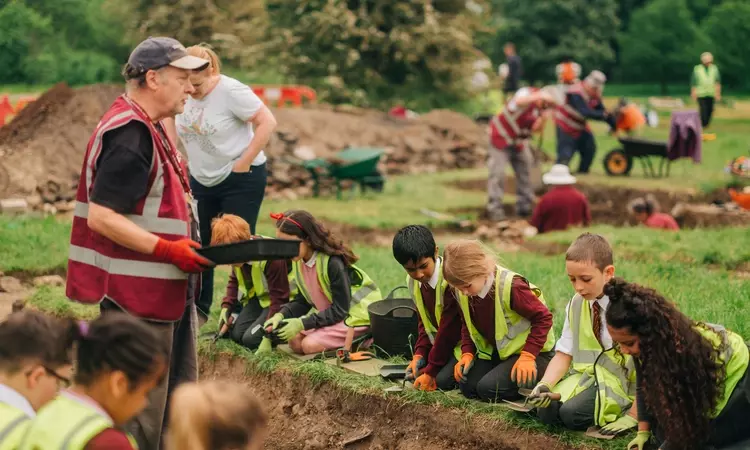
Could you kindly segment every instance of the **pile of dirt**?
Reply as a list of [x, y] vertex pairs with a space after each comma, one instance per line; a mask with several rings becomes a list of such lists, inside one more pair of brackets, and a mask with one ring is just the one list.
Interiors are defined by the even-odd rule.
[[47, 203], [63, 202], [73, 199], [81, 168], [82, 160], [89, 139], [101, 116], [122, 91], [122, 86], [95, 85], [74, 89], [59, 83], [28, 105], [7, 125], [0, 128], [0, 197], [29, 197], [32, 207], [43, 201]]
[[[448, 110], [436, 110], [414, 119], [397, 119], [379, 111], [340, 106], [321, 105], [306, 109], [274, 109], [278, 126], [266, 150], [269, 157], [268, 198], [293, 198], [312, 194], [312, 176], [300, 165], [304, 159], [333, 157], [339, 151], [349, 147], [377, 147], [386, 150], [378, 166], [381, 174], [414, 173], [473, 167], [483, 164], [487, 153], [484, 128], [465, 116]], [[0, 129], [0, 198], [40, 196], [43, 203], [63, 202], [74, 198], [82, 157], [91, 134], [101, 116], [122, 90], [122, 86], [96, 85], [75, 89], [59, 83], [21, 111], [10, 124]], [[34, 206], [41, 204], [38, 197], [29, 201]]]
[[365, 450], [386, 450], [450, 449], [463, 450], [476, 449], [513, 450], [541, 448], [563, 450], [574, 448], [548, 435], [513, 428], [506, 424], [438, 406], [410, 404], [393, 397], [351, 393], [326, 383], [314, 387], [302, 377], [279, 371], [266, 375], [246, 371], [244, 361], [233, 360], [226, 354], [213, 361], [203, 357], [199, 363], [201, 379], [230, 379], [245, 382], [253, 388], [269, 416], [266, 447], [281, 450], [310, 450], [343, 448]]
[[347, 107], [321, 106], [309, 109], [279, 109], [274, 111], [279, 126], [268, 148], [269, 187], [267, 193], [270, 198], [283, 198], [290, 199], [310, 195], [312, 191], [312, 175], [300, 165], [303, 160], [299, 156], [302, 152], [310, 157], [330, 159], [339, 151], [349, 147], [377, 147], [386, 150], [377, 169], [383, 174], [428, 173], [458, 168], [476, 167], [485, 163], [487, 149], [484, 129], [464, 115], [448, 110], [436, 110], [414, 119], [396, 119], [383, 112]]

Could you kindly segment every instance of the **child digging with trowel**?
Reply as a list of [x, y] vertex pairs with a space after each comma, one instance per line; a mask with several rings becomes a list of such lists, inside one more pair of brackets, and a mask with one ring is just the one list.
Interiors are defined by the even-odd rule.
[[[263, 340], [265, 333], [262, 326], [264, 322], [278, 312], [284, 304], [288, 303], [290, 295], [290, 285], [289, 278], [290, 268], [285, 260], [273, 260], [271, 261], [255, 261], [233, 265], [222, 306], [219, 321], [219, 331], [227, 330], [232, 340], [252, 350], [257, 350], [262, 343], [263, 347], [262, 352], [271, 350], [271, 340]], [[213, 220], [211, 225], [212, 233], [211, 245], [217, 245], [235, 243], [253, 238], [248, 222], [236, 215], [225, 214]], [[237, 319], [231, 320], [235, 314]]]
[[276, 238], [301, 241], [299, 255], [292, 259], [293, 266], [292, 270], [298, 292], [291, 302], [283, 306], [281, 310], [264, 323], [263, 327], [282, 341], [289, 343], [289, 347], [297, 354], [313, 354], [342, 348], [342, 361], [348, 362], [353, 339], [365, 335], [369, 330], [370, 321], [368, 307], [372, 302], [382, 300], [380, 291], [372, 279], [361, 269], [354, 264], [358, 259], [351, 249], [334, 235], [308, 212], [299, 209], [270, 215], [276, 222]]
[[406, 380], [414, 380], [414, 387], [425, 391], [454, 389], [458, 386], [453, 376], [453, 367], [457, 364], [461, 354], [460, 341], [461, 323], [457, 304], [452, 290], [442, 278], [442, 258], [438, 256], [438, 249], [431, 231], [422, 225], [409, 225], [398, 231], [393, 240], [392, 249], [394, 257], [407, 271], [407, 284], [411, 297], [418, 309], [418, 335], [412, 360], [407, 368]]
[[[556, 352], [542, 379], [530, 393], [529, 402], [536, 407], [539, 418], [547, 424], [560, 424], [574, 430], [585, 430], [593, 425], [604, 427], [598, 432], [603, 435], [613, 435], [633, 428], [637, 425], [635, 399], [635, 370], [632, 358], [614, 350], [612, 339], [606, 328], [605, 314], [610, 301], [603, 291], [605, 284], [614, 276], [613, 251], [606, 239], [596, 234], [584, 233], [573, 242], [566, 252], [566, 268], [568, 276], [576, 292], [566, 309], [566, 316], [561, 337], [556, 344]], [[570, 371], [570, 376], [560, 381]]]

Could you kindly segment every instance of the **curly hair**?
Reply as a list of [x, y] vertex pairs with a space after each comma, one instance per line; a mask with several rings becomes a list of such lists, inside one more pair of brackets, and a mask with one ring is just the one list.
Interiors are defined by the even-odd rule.
[[328, 255], [337, 255], [342, 257], [347, 267], [357, 262], [359, 258], [354, 254], [353, 250], [340, 239], [326, 228], [322, 223], [317, 220], [309, 212], [302, 210], [289, 210], [281, 214], [272, 216], [276, 218], [276, 228], [283, 233], [289, 235], [294, 236], [307, 242], [315, 251], [319, 251]]
[[639, 338], [640, 353], [639, 357], [643, 399], [650, 415], [657, 418], [666, 438], [675, 448], [688, 449], [700, 448], [709, 434], [711, 417], [722, 395], [726, 368], [719, 358], [725, 344], [717, 349], [697, 331], [696, 327], [707, 328], [705, 324], [694, 322], [675, 307], [673, 303], [652, 289], [624, 281], [620, 278], [614, 278], [605, 285], [604, 292], [611, 300], [606, 315], [607, 323], [614, 328], [627, 330]]

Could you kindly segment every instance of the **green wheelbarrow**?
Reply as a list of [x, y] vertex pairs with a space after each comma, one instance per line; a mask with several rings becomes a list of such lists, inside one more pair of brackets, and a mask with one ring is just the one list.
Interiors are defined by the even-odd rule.
[[325, 180], [331, 180], [335, 183], [337, 199], [342, 199], [342, 181], [349, 180], [359, 184], [362, 193], [368, 188], [381, 193], [384, 185], [384, 178], [377, 169], [378, 162], [385, 150], [381, 148], [348, 148], [329, 158], [318, 158], [302, 163], [303, 167], [309, 171], [314, 181], [313, 190], [313, 196], [318, 197], [320, 193], [320, 183]]

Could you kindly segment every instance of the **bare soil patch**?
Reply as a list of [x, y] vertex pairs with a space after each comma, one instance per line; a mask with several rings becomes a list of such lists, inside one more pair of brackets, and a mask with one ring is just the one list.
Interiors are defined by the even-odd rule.
[[[536, 449], [559, 450], [575, 448], [563, 444], [552, 436], [529, 432], [511, 427], [501, 422], [467, 415], [465, 411], [454, 410], [443, 407], [411, 404], [396, 397], [354, 394], [327, 383], [315, 387], [304, 379], [281, 371], [268, 375], [248, 371], [243, 360], [220, 354], [214, 362], [204, 358], [200, 361], [201, 379], [231, 379], [248, 383], [260, 398], [270, 416], [268, 437], [265, 448], [282, 450], [345, 449], [369, 450], [474, 449]], [[353, 437], [369, 434], [367, 438], [349, 445], [343, 444]]]

